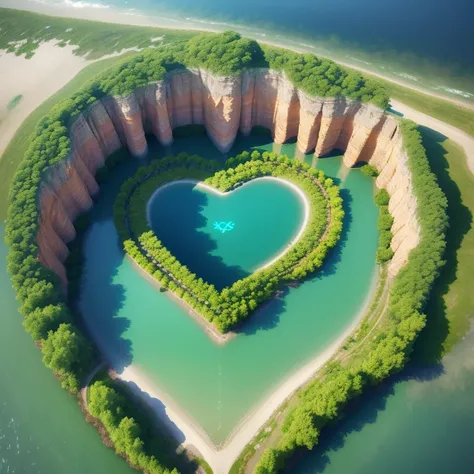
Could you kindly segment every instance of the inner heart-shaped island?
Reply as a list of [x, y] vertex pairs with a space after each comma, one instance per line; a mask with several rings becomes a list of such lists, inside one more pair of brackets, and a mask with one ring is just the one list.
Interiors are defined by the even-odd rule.
[[[305, 164], [274, 153], [253, 151], [252, 155], [245, 152], [227, 160], [222, 168], [221, 163], [185, 153], [156, 161], [139, 169], [133, 177], [124, 182], [114, 207], [115, 222], [125, 250], [138, 265], [223, 333], [239, 324], [264, 301], [274, 296], [285, 282], [296, 281], [320, 268], [328, 251], [335, 246], [341, 234], [344, 213], [337, 186], [324, 173]], [[298, 222], [298, 204], [285, 194], [269, 205], [260, 193], [260, 202], [255, 202], [253, 212], [240, 206], [241, 215], [250, 215], [247, 233], [237, 232], [234, 244], [221, 246], [221, 252], [235, 253], [238, 249], [243, 254], [231, 255], [235, 263], [230, 268], [219, 255], [206, 254], [216, 246], [204, 232], [196, 232], [195, 239], [207, 239], [207, 244], [200, 244], [195, 251], [186, 238], [185, 227], [178, 228], [179, 237], [169, 233], [170, 216], [165, 217], [161, 228], [159, 218], [164, 209], [174, 214], [173, 220], [187, 220], [191, 222], [191, 230], [208, 225], [200, 212], [210, 193], [226, 199], [234, 199], [234, 216], [239, 206], [236, 196], [258, 199], [258, 192], [277, 181], [281, 185], [274, 188], [279, 193], [287, 191], [281, 184], [288, 185], [303, 203], [303, 221], [296, 233], [289, 227], [286, 234], [282, 223], [276, 224], [290, 205], [295, 212], [289, 212], [289, 217]], [[254, 218], [259, 219], [263, 238], [257, 250], [259, 256], [266, 245], [269, 260], [259, 266], [250, 252], [250, 259], [239, 256], [248, 254], [245, 247], [252, 245], [251, 226]], [[212, 228], [223, 235], [234, 230], [236, 224], [233, 220], [225, 221], [217, 213]], [[272, 233], [280, 234], [273, 246], [265, 243], [265, 229]], [[150, 226], [166, 229], [164, 242], [159, 239]], [[173, 192], [191, 192], [192, 199], [177, 199]], [[192, 192], [195, 184], [208, 193]], [[177, 253], [172, 253], [166, 243], [177, 249]], [[242, 268], [237, 262], [248, 260]], [[158, 213], [158, 222], [152, 223]], [[223, 212], [215, 209], [210, 212]]]

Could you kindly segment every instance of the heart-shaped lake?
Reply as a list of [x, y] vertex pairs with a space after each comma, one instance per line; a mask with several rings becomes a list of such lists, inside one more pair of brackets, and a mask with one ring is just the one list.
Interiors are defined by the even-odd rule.
[[221, 193], [200, 184], [188, 181], [176, 181], [159, 188], [149, 200], [147, 213], [150, 226], [158, 238], [179, 261], [204, 280], [215, 285], [219, 290], [250, 274], [279, 256], [299, 235], [305, 221], [305, 207], [301, 195], [289, 185], [275, 179], [255, 179], [230, 193]]

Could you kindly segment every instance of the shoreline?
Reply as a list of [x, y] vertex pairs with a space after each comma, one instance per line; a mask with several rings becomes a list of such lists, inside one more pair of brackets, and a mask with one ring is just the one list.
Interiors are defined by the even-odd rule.
[[441, 134], [461, 146], [466, 156], [467, 164], [472, 174], [474, 174], [474, 138], [463, 131], [455, 127], [416, 110], [398, 101], [391, 99], [391, 110], [401, 113], [405, 119], [406, 117], [420, 125], [427, 127]]
[[[245, 447], [258, 433], [274, 412], [290, 397], [300, 388], [310, 381], [316, 374], [340, 349], [345, 341], [365, 317], [377, 285], [379, 272], [374, 271], [371, 287], [356, 316], [336, 339], [314, 357], [296, 370], [270, 391], [270, 395], [265, 397], [259, 402], [244, 417], [221, 445], [216, 445], [199, 425], [188, 416], [165, 392], [152, 382], [132, 364], [124, 369], [117, 377], [124, 382], [129, 384], [130, 389], [139, 397], [148, 404], [155, 414], [171, 431], [172, 435], [179, 439], [183, 437], [182, 446], [191, 450], [194, 446], [205, 459], [213, 469], [214, 474], [226, 474]], [[165, 406], [157, 409], [150, 403], [150, 398], [158, 400]]]
[[[132, 17], [111, 8], [106, 9], [90, 8], [74, 8], [57, 6], [29, 2], [25, 0], [4, 0], [2, 6], [21, 11], [27, 11], [60, 17], [104, 22], [113, 24], [155, 27], [172, 30], [185, 30], [214, 32], [222, 31], [222, 28], [205, 28], [200, 25], [198, 28], [172, 20], [172, 25], [165, 21], [151, 21], [145, 16], [133, 16], [134, 20], [140, 17], [141, 21], [131, 21]], [[51, 91], [41, 94], [41, 100], [26, 110], [24, 101], [3, 119], [0, 128], [8, 128], [8, 138], [4, 131], [0, 140], [0, 161], [3, 157], [3, 154], [22, 124], [37, 107], [68, 83], [85, 67], [103, 59], [122, 55], [128, 50], [123, 50], [117, 53], [105, 55], [100, 60], [88, 60], [84, 57], [76, 57], [71, 53], [74, 60], [82, 62], [81, 68], [73, 74], [65, 84], [58, 85]], [[439, 132], [460, 145], [466, 153], [470, 170], [474, 173], [474, 138], [457, 128], [391, 99], [392, 110], [401, 110], [405, 117], [415, 121], [422, 121], [422, 124]], [[474, 105], [457, 99], [409, 84], [391, 77], [373, 72], [366, 68], [344, 62], [337, 59], [332, 59], [337, 63], [357, 71], [375, 76], [392, 83], [474, 111]], [[258, 37], [257, 40], [263, 43], [298, 52], [315, 52], [308, 48], [299, 48], [294, 45], [271, 41], [266, 41]], [[31, 66], [36, 54], [30, 61], [10, 54], [3, 54], [0, 58], [0, 62], [10, 56]], [[55, 47], [54, 56], [61, 53], [64, 48]], [[11, 117], [15, 117], [15, 126], [11, 125]], [[15, 116], [21, 111], [21, 120]]]
[[[173, 30], [182, 30], [208, 32], [221, 32], [232, 27], [236, 29], [245, 29], [245, 26], [222, 24], [216, 21], [214, 25], [202, 23], [198, 25], [188, 24], [181, 20], [157, 15], [146, 15], [142, 13], [127, 12], [116, 7], [99, 8], [89, 7], [85, 5], [81, 8], [71, 8], [71, 6], [47, 4], [39, 1], [33, 2], [26, 0], [3, 0], [2, 7], [60, 17], [94, 21], [114, 24], [161, 28]], [[311, 45], [306, 46], [302, 44], [296, 45], [270, 40], [266, 40], [262, 36], [245, 32], [241, 34], [265, 44], [298, 52], [315, 54], [320, 57], [329, 59], [341, 65], [382, 79], [412, 90], [426, 94], [433, 97], [439, 98], [469, 109], [474, 110], [474, 103], [456, 98], [405, 82], [401, 80], [340, 59], [334, 55], [315, 52], [316, 47]], [[290, 42], [296, 42], [289, 38]]]
[[[183, 299], [179, 297], [170, 289], [166, 289], [165, 294], [173, 300], [177, 304], [203, 329], [205, 333], [212, 341], [218, 345], [223, 345], [235, 338], [237, 333], [230, 331], [224, 334], [219, 333], [216, 328], [212, 324], [199, 314], [187, 303]], [[131, 262], [145, 277], [151, 284], [155, 286], [161, 291], [162, 285], [154, 277], [146, 272], [132, 257], [125, 253], [125, 255]]]
[[[22, 57], [18, 57], [11, 53], [1, 54], [4, 50], [0, 50], [0, 68], [3, 88], [0, 92], [0, 159], [21, 126], [36, 109], [67, 85], [82, 71], [87, 67], [103, 60], [121, 56], [131, 51], [140, 51], [136, 48], [127, 48], [115, 53], [108, 54], [99, 59], [88, 59], [84, 56], [78, 56], [72, 53], [77, 46], [67, 45], [61, 48], [56, 46], [56, 40], [51, 40], [40, 44], [33, 57], [27, 60]], [[19, 104], [13, 109], [8, 111], [6, 105], [12, 96], [22, 96]]]
[[150, 228], [150, 203], [155, 196], [161, 191], [173, 185], [183, 183], [195, 184], [195, 188], [199, 188], [223, 198], [229, 197], [233, 193], [244, 187], [260, 180], [274, 180], [281, 184], [291, 188], [294, 193], [298, 196], [303, 204], [304, 216], [298, 232], [291, 240], [289, 244], [279, 253], [255, 269], [251, 273], [255, 273], [269, 267], [281, 258], [299, 241], [307, 227], [310, 215], [310, 204], [308, 199], [304, 192], [296, 185], [285, 179], [272, 176], [262, 176], [245, 182], [236, 188], [229, 191], [223, 192], [204, 182], [193, 179], [182, 179], [169, 182], [157, 188], [148, 200], [146, 211], [148, 224]]

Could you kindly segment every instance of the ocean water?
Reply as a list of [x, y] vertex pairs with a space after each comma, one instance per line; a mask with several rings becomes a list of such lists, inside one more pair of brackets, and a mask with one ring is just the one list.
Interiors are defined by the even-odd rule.
[[254, 38], [278, 43], [338, 59], [399, 80], [462, 100], [474, 101], [474, 30], [471, 25], [474, 18], [474, 2], [467, 0], [342, 0], [179, 0], [171, 2], [160, 0], [41, 0], [42, 2], [66, 5], [73, 11], [79, 9], [99, 9], [118, 8], [131, 17], [144, 16], [150, 20], [154, 19], [171, 27], [180, 23], [194, 28], [233, 29]]
[[351, 411], [346, 419], [326, 432], [322, 437], [320, 446], [311, 453], [303, 457], [284, 473], [299, 474], [339, 474], [343, 473], [358, 474], [445, 474], [472, 474], [474, 470], [474, 452], [471, 445], [474, 435], [474, 411], [472, 405], [472, 395], [474, 391], [474, 335], [472, 331], [439, 365], [427, 367], [409, 366], [400, 377], [380, 386], [364, 397]]

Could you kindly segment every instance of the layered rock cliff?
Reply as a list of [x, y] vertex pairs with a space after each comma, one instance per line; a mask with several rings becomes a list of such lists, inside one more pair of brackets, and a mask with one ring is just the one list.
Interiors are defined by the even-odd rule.
[[419, 229], [416, 217], [416, 200], [413, 193], [410, 174], [397, 121], [373, 106], [341, 98], [313, 98], [298, 90], [280, 73], [264, 69], [254, 69], [235, 77], [215, 77], [203, 70], [182, 70], [171, 73], [162, 81], [150, 84], [125, 97], [107, 97], [96, 102], [80, 115], [70, 127], [72, 150], [67, 160], [52, 167], [44, 177], [39, 197], [40, 215], [40, 228], [38, 233], [39, 257], [42, 263], [57, 273], [66, 287], [67, 283], [64, 262], [68, 254], [67, 243], [75, 237], [73, 222], [75, 216], [93, 206], [92, 196], [99, 190], [94, 175], [104, 163], [106, 157], [123, 146], [127, 146], [132, 155], [139, 158], [148, 154], [145, 133], [153, 134], [162, 145], [169, 145], [173, 140], [172, 130], [176, 127], [193, 124], [204, 125], [210, 138], [219, 150], [226, 153], [231, 147], [238, 132], [248, 136], [254, 126], [264, 126], [272, 132], [275, 142], [280, 144], [296, 136], [298, 149], [305, 154], [314, 150], [315, 156], [322, 156], [336, 149], [345, 150], [344, 165], [351, 167], [359, 161], [371, 162], [380, 172], [376, 185], [387, 189], [391, 197], [389, 208], [394, 218], [392, 247], [395, 253], [388, 271], [393, 277], [407, 261], [409, 251], [417, 245], [419, 238]]

